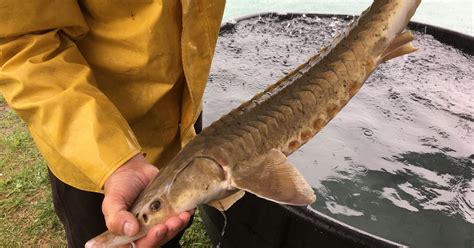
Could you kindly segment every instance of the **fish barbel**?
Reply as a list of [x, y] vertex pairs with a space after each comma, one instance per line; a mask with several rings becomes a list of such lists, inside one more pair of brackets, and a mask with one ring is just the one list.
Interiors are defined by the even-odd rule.
[[310, 139], [328, 123], [358, 91], [369, 76], [380, 63], [416, 50], [412, 45], [413, 35], [404, 29], [422, 0], [375, 0], [371, 6], [342, 34], [338, 36], [330, 46], [321, 50], [320, 54], [313, 57], [275, 84], [212, 124], [188, 143], [145, 189], [137, 199], [130, 211], [137, 216], [140, 224], [140, 233], [133, 237], [118, 235], [107, 231], [91, 240], [92, 247], [113, 247], [129, 243], [144, 236], [151, 227], [183, 212], [193, 209], [199, 204], [208, 204], [222, 211], [226, 210], [242, 197], [245, 191], [274, 202], [292, 205], [308, 205], [315, 201], [315, 194], [303, 177], [288, 161], [287, 157]]

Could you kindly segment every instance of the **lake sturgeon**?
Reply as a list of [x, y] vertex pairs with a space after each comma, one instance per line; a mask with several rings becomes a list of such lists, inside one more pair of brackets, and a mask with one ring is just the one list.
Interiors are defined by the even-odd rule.
[[362, 13], [358, 20], [352, 23], [346, 32], [338, 36], [330, 46], [321, 50], [319, 54], [311, 58], [275, 84], [212, 124], [185, 146], [177, 155], [144, 190], [135, 202], [130, 211], [137, 216], [140, 224], [140, 232], [132, 237], [117, 235], [107, 231], [88, 242], [89, 247], [113, 247], [129, 243], [144, 236], [151, 227], [185, 211], [193, 209], [199, 204], [208, 204], [222, 211], [227, 209], [247, 192], [277, 203], [303, 206], [313, 203], [316, 199], [314, 192], [296, 168], [288, 162], [287, 157], [310, 139], [328, 123], [358, 91], [364, 82], [379, 64], [393, 58], [410, 53], [416, 50], [412, 45], [413, 35], [404, 29], [422, 0], [375, 0], [371, 7]]

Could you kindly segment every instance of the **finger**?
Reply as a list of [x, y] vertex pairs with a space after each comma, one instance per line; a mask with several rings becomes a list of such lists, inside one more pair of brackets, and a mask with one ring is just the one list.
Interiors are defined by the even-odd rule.
[[164, 244], [173, 238], [179, 232], [185, 228], [190, 219], [191, 215], [187, 212], [183, 212], [177, 217], [173, 217], [167, 220], [164, 224], [160, 224], [154, 227], [148, 232], [146, 236], [139, 240], [134, 243], [139, 247], [152, 247]]
[[157, 176], [159, 172], [158, 168], [154, 167], [156, 166], [148, 165], [150, 166], [145, 166], [143, 170], [144, 175], [146, 176], [147, 180], [145, 183], [146, 185], [150, 183], [149, 182]]
[[183, 212], [178, 215], [178, 219], [179, 217], [186, 226], [187, 224], [190, 220], [192, 216], [192, 215], [194, 212], [194, 210], [192, 210], [193, 213], [187, 212]]
[[159, 172], [158, 168], [150, 164], [144, 164], [146, 165], [142, 165], [139, 170], [135, 171], [138, 173], [136, 174], [143, 185], [144, 186], [148, 185], [158, 174]]
[[133, 247], [131, 243], [130, 244], [122, 245], [115, 247], [118, 248], [129, 248]]
[[139, 230], [139, 224], [137, 220], [131, 213], [127, 211], [127, 206], [123, 199], [118, 195], [110, 194], [105, 196], [102, 206], [102, 210], [104, 214], [107, 228], [114, 233], [120, 234], [124, 234], [128, 236], [132, 236], [136, 234]]
[[133, 236], [137, 234], [139, 230], [139, 225], [138, 221], [130, 212], [126, 211], [121, 211], [111, 215], [109, 215], [105, 217], [107, 227], [111, 232], [122, 235]]
[[185, 228], [186, 224], [184, 221], [177, 217], [172, 217], [165, 222], [166, 227], [167, 225], [168, 231], [166, 237], [166, 241], [170, 240], [171, 239], [179, 232], [183, 229]]
[[185, 212], [188, 212], [191, 216], [194, 215], [196, 209], [195, 208], [193, 209]]
[[168, 231], [167, 226], [163, 225], [164, 224], [160, 224], [156, 226], [155, 226], [148, 232], [146, 236], [136, 241], [135, 242], [136, 247], [141, 248], [150, 247], [154, 247], [159, 246], [164, 244], [168, 240], [165, 240]]
[[127, 205], [123, 196], [120, 194], [116, 192], [112, 192], [108, 194], [105, 194], [104, 199], [102, 203], [102, 211], [105, 216], [112, 215], [116, 213], [127, 209]]

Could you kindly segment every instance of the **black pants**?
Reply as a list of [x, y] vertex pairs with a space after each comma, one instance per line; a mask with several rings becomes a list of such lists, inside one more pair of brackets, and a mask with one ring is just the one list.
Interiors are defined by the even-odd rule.
[[[86, 242], [94, 237], [107, 230], [101, 207], [104, 196], [102, 194], [84, 191], [77, 189], [62, 182], [49, 171], [49, 178], [51, 183], [53, 203], [57, 214], [65, 229], [68, 247], [77, 248], [83, 248]], [[162, 247], [180, 247], [179, 242], [185, 230], [183, 230]], [[195, 125], [196, 132], [199, 133], [202, 129], [202, 117], [201, 115]], [[188, 225], [188, 228], [192, 223], [192, 217]]]

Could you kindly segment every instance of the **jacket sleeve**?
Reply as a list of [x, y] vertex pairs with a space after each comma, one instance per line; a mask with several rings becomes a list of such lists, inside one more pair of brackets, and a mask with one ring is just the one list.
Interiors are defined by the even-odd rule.
[[105, 95], [96, 86], [94, 75], [73, 41], [79, 39], [87, 33], [88, 29], [77, 2], [72, 0], [2, 0], [0, 6], [0, 91], [10, 106], [27, 124], [40, 150], [47, 161], [52, 172], [63, 181], [77, 188], [90, 191], [100, 192], [105, 181], [112, 172], [130, 158], [139, 153], [141, 149], [127, 122]]

